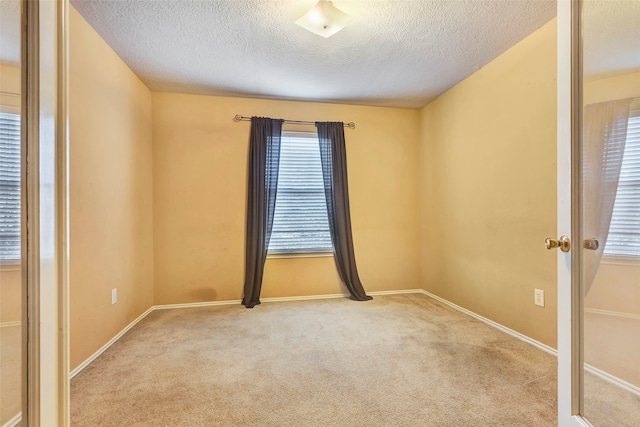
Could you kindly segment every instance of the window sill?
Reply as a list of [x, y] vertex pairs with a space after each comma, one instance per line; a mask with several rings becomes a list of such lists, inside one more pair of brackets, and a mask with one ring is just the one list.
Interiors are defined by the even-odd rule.
[[623, 265], [640, 266], [640, 257], [622, 256], [604, 256], [601, 261], [601, 264], [614, 265]]
[[333, 252], [301, 252], [299, 253], [275, 253], [267, 255], [267, 259], [272, 259], [293, 258], [315, 258], [334, 257]]
[[21, 269], [21, 262], [19, 261], [3, 261], [5, 262], [0, 262], [0, 270], [1, 272], [10, 271], [20, 271]]

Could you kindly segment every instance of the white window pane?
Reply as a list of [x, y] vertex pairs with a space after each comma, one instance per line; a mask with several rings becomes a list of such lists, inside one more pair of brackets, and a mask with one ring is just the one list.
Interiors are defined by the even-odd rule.
[[331, 251], [332, 247], [328, 221], [319, 148], [317, 137], [315, 133], [286, 133], [282, 135], [277, 195], [273, 229], [269, 246], [269, 253], [323, 252]]
[[20, 259], [20, 154], [20, 115], [0, 112], [0, 262], [15, 261]]
[[617, 193], [607, 240], [604, 251], [605, 256], [623, 256], [640, 257], [640, 112], [635, 112], [629, 120], [627, 136]]

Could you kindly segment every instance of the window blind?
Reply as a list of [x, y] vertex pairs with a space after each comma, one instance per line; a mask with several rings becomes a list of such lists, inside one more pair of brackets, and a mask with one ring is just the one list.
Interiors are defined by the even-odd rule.
[[332, 251], [332, 246], [329, 228], [318, 139], [316, 133], [283, 132], [281, 146], [278, 184], [273, 229], [268, 249], [269, 253], [285, 253], [328, 252]]
[[627, 134], [623, 160], [609, 232], [603, 255], [614, 256], [623, 256], [640, 257], [640, 109], [632, 110], [628, 123]]
[[19, 260], [21, 255], [20, 246], [20, 229], [21, 225], [20, 212], [21, 207], [20, 192], [20, 119], [19, 114], [4, 113], [0, 112], [0, 262], [15, 261]]

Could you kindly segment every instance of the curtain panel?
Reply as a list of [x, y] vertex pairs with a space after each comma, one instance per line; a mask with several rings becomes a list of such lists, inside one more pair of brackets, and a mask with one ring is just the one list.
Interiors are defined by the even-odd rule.
[[359, 277], [355, 259], [352, 235], [347, 177], [347, 165], [344, 126], [343, 122], [316, 122], [317, 127], [328, 217], [335, 261], [340, 277], [354, 300], [364, 301], [372, 299], [365, 291]]
[[584, 251], [583, 273], [584, 293], [588, 292], [599, 268], [602, 258], [609, 231], [618, 185], [625, 147], [629, 114], [632, 98], [587, 105], [583, 117], [583, 153], [582, 157], [583, 201], [582, 221], [583, 225], [583, 235], [584, 239], [595, 238], [600, 242], [598, 249]]
[[246, 222], [246, 243], [244, 295], [242, 302], [247, 308], [251, 308], [260, 303], [260, 295], [265, 262], [273, 225], [277, 189], [282, 127], [283, 120], [258, 117], [251, 117], [251, 123], [248, 168], [248, 181]]

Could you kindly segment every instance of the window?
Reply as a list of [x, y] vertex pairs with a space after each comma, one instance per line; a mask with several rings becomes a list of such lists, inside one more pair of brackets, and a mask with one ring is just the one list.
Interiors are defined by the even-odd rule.
[[631, 111], [628, 123], [628, 128], [623, 160], [609, 232], [604, 251], [604, 256], [640, 257], [640, 108]]
[[276, 200], [273, 229], [269, 245], [269, 254], [293, 253], [332, 252], [332, 246], [329, 228], [318, 139], [316, 133], [283, 132], [282, 135], [277, 195]]
[[20, 115], [0, 112], [0, 263], [13, 263], [19, 261], [21, 256], [20, 236], [21, 220], [20, 211], [21, 207], [20, 192]]

